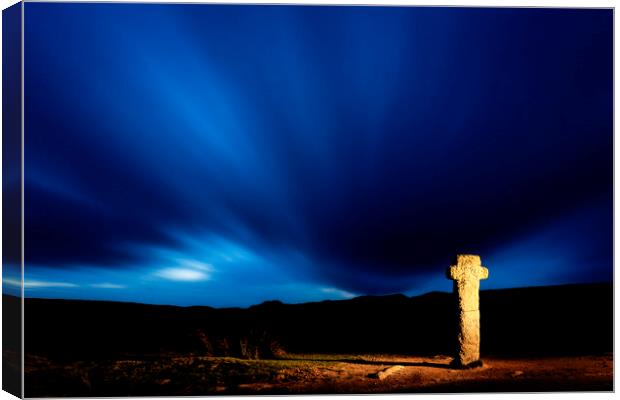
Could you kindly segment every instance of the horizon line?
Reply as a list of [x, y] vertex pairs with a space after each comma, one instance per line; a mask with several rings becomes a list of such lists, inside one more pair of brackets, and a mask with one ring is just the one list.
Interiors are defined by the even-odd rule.
[[[403, 293], [393, 293], [377, 295], [368, 294], [366, 295], [361, 295], [346, 299], [330, 299], [292, 303], [286, 303], [278, 299], [269, 299], [258, 303], [243, 307], [239, 306], [219, 307], [201, 304], [187, 305], [180, 305], [160, 303], [144, 303], [132, 301], [99, 300], [97, 299], [77, 299], [63, 298], [41, 297], [20, 297], [2, 292], [2, 296], [18, 299], [62, 301], [69, 302], [95, 302], [142, 305], [160, 307], [195, 308], [200, 307], [223, 310], [226, 309], [248, 309], [268, 303], [279, 303], [282, 305], [291, 305], [312, 304], [328, 302], [341, 302], [352, 301], [363, 298], [375, 298], [401, 296], [411, 299], [426, 296], [432, 294], [452, 294], [452, 291], [434, 290], [419, 294], [409, 296]], [[481, 289], [480, 292], [492, 292], [514, 290], [524, 289], [547, 288], [574, 286], [585, 286], [608, 285], [614, 286], [615, 281], [600, 281], [598, 282], [574, 283], [567, 283], [551, 285], [539, 285], [497, 288]]]

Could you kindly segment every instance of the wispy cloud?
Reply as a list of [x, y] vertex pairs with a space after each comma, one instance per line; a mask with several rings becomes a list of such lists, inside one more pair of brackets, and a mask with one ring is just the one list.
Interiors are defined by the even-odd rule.
[[180, 262], [184, 267], [186, 267], [200, 271], [211, 272], [213, 271], [213, 267], [211, 264], [205, 263], [199, 261], [182, 259]]
[[12, 286], [21, 287], [21, 280], [9, 278], [3, 278], [3, 283]]
[[356, 295], [352, 293], [340, 289], [334, 288], [321, 288], [321, 291], [324, 293], [337, 296], [339, 297], [348, 299], [356, 297]]
[[91, 284], [90, 286], [94, 288], [109, 289], [124, 289], [128, 286], [117, 284], [104, 282], [104, 283]]
[[[74, 288], [79, 286], [73, 283], [65, 282], [39, 281], [37, 280], [27, 280], [24, 282], [24, 286], [26, 289], [33, 288]], [[8, 278], [4, 278], [2, 282], [10, 286], [21, 287], [21, 281], [17, 279]]]
[[25, 284], [25, 288], [50, 288], [54, 287], [61, 288], [74, 288], [79, 286], [77, 285], [72, 283], [64, 282], [57, 282], [37, 281], [26, 281]]
[[184, 259], [179, 261], [180, 266], [165, 268], [159, 270], [154, 274], [161, 278], [176, 281], [203, 281], [211, 279], [211, 274], [214, 270], [213, 266], [209, 264], [193, 260], [186, 260]]
[[159, 270], [156, 274], [157, 276], [165, 279], [177, 281], [200, 281], [209, 279], [209, 275], [201, 271], [183, 268], [166, 268]]

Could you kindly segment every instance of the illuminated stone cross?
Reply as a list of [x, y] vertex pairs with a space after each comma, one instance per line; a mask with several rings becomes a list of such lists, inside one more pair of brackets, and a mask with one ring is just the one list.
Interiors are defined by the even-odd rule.
[[453, 362], [453, 366], [469, 368], [482, 365], [480, 358], [480, 324], [479, 293], [480, 279], [488, 279], [488, 268], [482, 267], [480, 257], [475, 255], [457, 255], [455, 265], [450, 266], [447, 272], [447, 277], [454, 281], [453, 286], [457, 301], [458, 316], [459, 320], [458, 331], [458, 345], [457, 354]]

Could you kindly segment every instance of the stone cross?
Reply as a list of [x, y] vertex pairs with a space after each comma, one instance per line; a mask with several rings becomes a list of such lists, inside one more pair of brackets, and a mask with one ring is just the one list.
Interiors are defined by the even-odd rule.
[[455, 282], [453, 284], [453, 289], [457, 299], [457, 308], [459, 321], [458, 330], [458, 345], [457, 354], [452, 364], [457, 367], [466, 368], [476, 367], [482, 365], [480, 358], [480, 324], [479, 293], [480, 279], [488, 279], [488, 269], [482, 266], [480, 257], [476, 255], [457, 255], [455, 265], [450, 266], [447, 272], [447, 277]]

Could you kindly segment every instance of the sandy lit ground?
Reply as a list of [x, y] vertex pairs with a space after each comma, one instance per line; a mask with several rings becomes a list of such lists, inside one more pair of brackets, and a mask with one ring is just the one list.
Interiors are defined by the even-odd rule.
[[[74, 362], [67, 364], [58, 364], [41, 357], [28, 357], [26, 365], [26, 385], [28, 397], [79, 396], [256, 394], [431, 392], [439, 393], [492, 391], [501, 392], [590, 391], [613, 391], [613, 358], [611, 354], [598, 356], [513, 359], [486, 357], [484, 367], [471, 370], [456, 370], [449, 368], [450, 357], [373, 356], [288, 354], [285, 358], [276, 360], [245, 360], [233, 358], [186, 356], [175, 356], [90, 362]], [[396, 365], [403, 366], [382, 379], [377, 378], [378, 373]]]
[[[471, 370], [456, 370], [449, 368], [450, 358], [441, 356], [431, 358], [386, 356], [380, 357], [365, 357], [361, 360], [351, 360], [347, 362], [334, 362], [330, 365], [313, 367], [311, 376], [302, 374], [298, 375], [294, 369], [285, 371], [284, 382], [273, 383], [240, 385], [239, 390], [245, 392], [277, 391], [282, 390], [291, 393], [341, 393], [418, 392], [504, 391], [547, 391], [582, 390], [611, 391], [613, 387], [613, 355], [601, 356], [547, 358], [531, 359], [511, 359], [485, 358], [485, 363], [483, 367]], [[375, 377], [377, 372], [385, 370], [394, 364], [404, 366], [381, 380]]]

